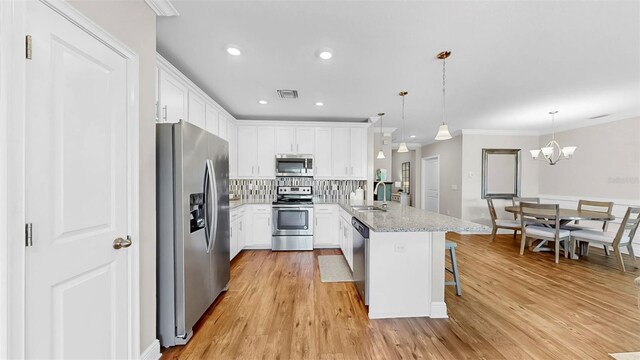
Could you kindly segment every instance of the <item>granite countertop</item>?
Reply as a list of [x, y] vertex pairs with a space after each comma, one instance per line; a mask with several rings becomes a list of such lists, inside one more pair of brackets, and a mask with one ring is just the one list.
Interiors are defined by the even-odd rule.
[[273, 199], [236, 199], [232, 200], [229, 200], [229, 208], [232, 210], [241, 206], [250, 204], [265, 205], [271, 205], [273, 201]]
[[386, 212], [379, 211], [371, 212], [361, 212], [353, 210], [351, 206], [356, 205], [372, 205], [381, 207], [382, 202], [377, 202], [352, 200], [339, 202], [340, 206], [354, 217], [366, 225], [371, 231], [380, 232], [441, 232], [452, 231], [456, 232], [465, 231], [486, 231], [491, 229], [486, 226], [452, 217], [408, 206], [404, 206], [396, 202], [387, 202], [388, 206]]
[[[380, 232], [441, 232], [452, 231], [456, 232], [467, 231], [487, 231], [491, 229], [483, 225], [428, 211], [408, 206], [404, 206], [397, 202], [387, 202], [388, 206], [386, 212], [379, 211], [371, 212], [354, 211], [352, 206], [359, 205], [372, 205], [381, 207], [383, 202], [374, 201], [358, 200], [314, 199], [314, 204], [336, 204], [340, 206], [352, 216], [356, 218], [366, 225], [371, 231]], [[251, 204], [272, 205], [272, 199], [238, 199], [229, 201], [230, 209], [234, 209], [244, 205]]]

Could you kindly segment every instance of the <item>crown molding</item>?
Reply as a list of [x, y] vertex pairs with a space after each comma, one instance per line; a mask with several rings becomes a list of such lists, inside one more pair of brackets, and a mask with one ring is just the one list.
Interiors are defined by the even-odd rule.
[[389, 127], [384, 127], [382, 128], [378, 127], [374, 127], [374, 133], [382, 133], [384, 137], [385, 136], [391, 136], [394, 131], [398, 129], [397, 128]]
[[145, 0], [148, 6], [159, 16], [179, 16], [177, 9], [173, 5], [170, 0]]
[[462, 129], [461, 132], [462, 135], [497, 135], [520, 136], [539, 136], [541, 131], [527, 130], [503, 130], [481, 129]]

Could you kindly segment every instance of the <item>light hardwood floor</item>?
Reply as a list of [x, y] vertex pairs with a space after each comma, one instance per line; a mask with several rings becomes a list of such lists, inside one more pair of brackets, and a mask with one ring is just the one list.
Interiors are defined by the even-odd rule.
[[414, 318], [370, 321], [352, 283], [321, 283], [316, 256], [324, 254], [339, 254], [339, 250], [320, 250], [308, 252], [243, 251], [232, 264], [230, 288], [205, 315], [196, 327], [194, 336], [188, 345], [164, 350], [163, 359], [514, 359], [606, 359], [608, 353], [640, 351], [640, 317], [633, 281], [640, 271], [632, 267], [625, 275], [618, 271], [613, 257], [606, 258], [602, 251], [591, 251], [588, 260], [562, 260], [555, 265], [552, 253], [530, 253], [519, 257], [519, 241], [507, 235], [499, 235], [495, 243], [490, 243], [489, 236], [448, 234], [448, 238], [458, 243], [457, 252], [463, 295], [457, 298], [453, 286], [447, 286], [446, 295], [450, 319]]

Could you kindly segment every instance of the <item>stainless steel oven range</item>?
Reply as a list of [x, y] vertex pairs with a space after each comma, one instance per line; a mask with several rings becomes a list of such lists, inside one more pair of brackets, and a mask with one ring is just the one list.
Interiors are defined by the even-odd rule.
[[273, 202], [272, 211], [273, 211], [272, 232], [272, 250], [276, 251], [313, 250], [313, 215], [312, 186], [278, 186], [277, 191], [277, 201]]

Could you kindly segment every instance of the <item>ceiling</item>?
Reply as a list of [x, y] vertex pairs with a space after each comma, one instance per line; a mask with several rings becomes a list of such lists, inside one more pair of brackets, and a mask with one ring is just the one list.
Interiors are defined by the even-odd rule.
[[[157, 50], [238, 119], [361, 121], [385, 111], [384, 126], [399, 128], [392, 134], [395, 142], [402, 137], [400, 90], [408, 91], [405, 101], [405, 135], [408, 142], [431, 143], [442, 118], [442, 61], [434, 57], [442, 50], [453, 51], [446, 65], [447, 122], [453, 132], [461, 129], [514, 130], [547, 133], [550, 129], [549, 111], [558, 109], [557, 128], [568, 128], [640, 115], [640, 1], [592, 1], [450, 1], [203, 1], [173, 0], [180, 16], [159, 18], [157, 24]], [[295, 89], [300, 92], [298, 100], [279, 100], [276, 89]], [[316, 55], [321, 48], [334, 49], [334, 58], [323, 61]], [[237, 45], [243, 54], [235, 58], [224, 51], [229, 44]], [[322, 107], [314, 106], [316, 100], [325, 103]], [[269, 101], [267, 105], [257, 104], [260, 99]], [[589, 118], [610, 114], [595, 121]]]

